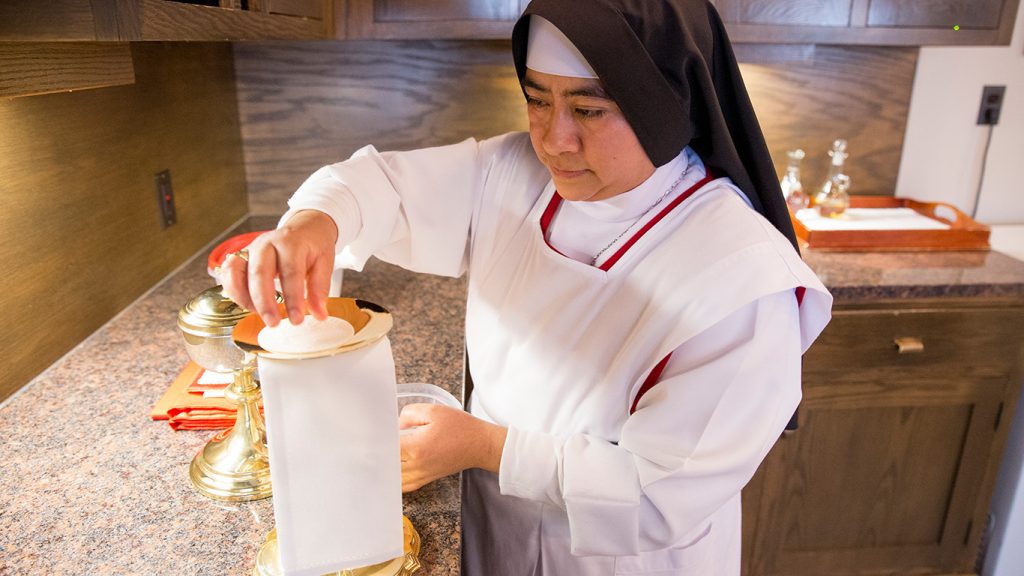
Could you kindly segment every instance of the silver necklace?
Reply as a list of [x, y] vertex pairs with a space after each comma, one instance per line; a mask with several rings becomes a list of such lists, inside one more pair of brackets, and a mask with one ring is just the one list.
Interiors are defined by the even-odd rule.
[[661, 203], [683, 180], [690, 170], [689, 163], [680, 175], [653, 204], [646, 209], [625, 229], [595, 255], [592, 260], [591, 265], [595, 266], [601, 256], [648, 214], [653, 209]]

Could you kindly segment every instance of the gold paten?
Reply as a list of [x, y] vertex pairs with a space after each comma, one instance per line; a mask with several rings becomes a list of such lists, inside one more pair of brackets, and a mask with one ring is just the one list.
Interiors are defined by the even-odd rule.
[[[389, 311], [378, 305], [362, 300], [347, 298], [329, 298], [327, 303], [328, 315], [342, 319], [352, 325], [355, 333], [350, 339], [333, 349], [309, 353], [297, 354], [269, 352], [261, 348], [258, 343], [258, 334], [265, 326], [263, 320], [257, 315], [248, 316], [239, 321], [233, 332], [234, 343], [241, 349], [263, 357], [275, 359], [298, 360], [331, 356], [369, 346], [384, 337], [393, 326], [393, 319]], [[287, 318], [287, 313], [283, 305], [279, 305], [282, 318]]]
[[230, 429], [216, 434], [193, 459], [189, 473], [192, 483], [201, 494], [214, 499], [229, 501], [247, 501], [265, 498], [271, 496], [271, 483], [264, 422], [259, 410], [261, 396], [258, 383], [253, 379], [255, 355], [244, 351], [234, 344], [231, 336], [236, 324], [252, 314], [224, 296], [221, 285], [204, 291], [189, 301], [179, 312], [178, 323], [188, 354], [197, 364], [210, 371], [233, 374], [234, 381], [225, 392], [225, 398], [238, 404], [235, 425]]
[[[323, 576], [411, 576], [420, 569], [421, 565], [418, 559], [420, 547], [420, 537], [408, 518], [403, 515], [403, 543], [404, 555], [388, 561], [370, 566], [334, 572]], [[279, 551], [277, 541], [276, 529], [272, 529], [256, 556], [256, 564], [253, 571], [253, 576], [278, 576], [282, 573], [279, 562]]]

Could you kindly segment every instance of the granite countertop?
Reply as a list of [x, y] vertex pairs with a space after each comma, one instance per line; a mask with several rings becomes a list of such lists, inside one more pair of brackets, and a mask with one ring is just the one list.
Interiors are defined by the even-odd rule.
[[[253, 569], [255, 554], [274, 523], [271, 499], [234, 505], [205, 498], [192, 489], [188, 475], [189, 462], [214, 432], [173, 432], [165, 422], [150, 421], [149, 411], [188, 360], [176, 326], [176, 313], [188, 299], [214, 284], [207, 273], [204, 252], [65, 356], [0, 408], [0, 576], [78, 574], [249, 575]], [[461, 399], [465, 280], [417, 275], [375, 260], [361, 273], [346, 271], [342, 295], [362, 298], [387, 307], [396, 322], [390, 335], [399, 382], [435, 382]], [[452, 475], [404, 497], [404, 511], [422, 536], [422, 574], [443, 575], [459, 573], [460, 536], [459, 481]], [[232, 234], [273, 227], [277, 220], [254, 218]]]
[[[273, 525], [271, 500], [234, 504], [212, 501], [194, 492], [188, 479], [188, 464], [212, 432], [172, 432], [166, 423], [150, 421], [149, 410], [188, 360], [176, 328], [176, 312], [187, 300], [210, 285], [204, 252], [48, 369], [0, 409], [0, 575], [43, 574], [250, 574], [259, 545]], [[367, 299], [391, 310], [396, 320], [391, 336], [399, 382], [433, 382], [461, 398], [465, 280], [416, 275], [373, 259], [362, 273], [346, 272], [342, 295]], [[805, 251], [804, 256], [839, 301], [947, 297], [1005, 297], [1024, 301], [1024, 263], [997, 252], [895, 253], [836, 253]], [[405, 511], [421, 534], [424, 575], [459, 574], [460, 532], [458, 478], [452, 475], [405, 496]], [[233, 233], [272, 227], [276, 220], [255, 218]]]
[[831, 252], [805, 249], [802, 254], [805, 261], [817, 274], [833, 295], [837, 303], [856, 301], [893, 300], [912, 298], [992, 297], [1024, 300], [1024, 262], [997, 251], [905, 252]]

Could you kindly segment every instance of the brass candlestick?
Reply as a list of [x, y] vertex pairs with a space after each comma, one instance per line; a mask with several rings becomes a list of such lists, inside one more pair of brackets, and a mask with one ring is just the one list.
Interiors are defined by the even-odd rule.
[[259, 410], [260, 388], [254, 377], [255, 356], [237, 347], [232, 339], [232, 331], [238, 322], [251, 314], [223, 295], [221, 285], [204, 291], [189, 301], [179, 312], [178, 322], [189, 356], [204, 369], [221, 373], [231, 373], [234, 379], [224, 396], [238, 405], [235, 424], [232, 428], [216, 434], [193, 459], [190, 468], [190, 478], [195, 487], [201, 494], [214, 499], [229, 501], [246, 501], [262, 499], [271, 496], [271, 483], [264, 422]]

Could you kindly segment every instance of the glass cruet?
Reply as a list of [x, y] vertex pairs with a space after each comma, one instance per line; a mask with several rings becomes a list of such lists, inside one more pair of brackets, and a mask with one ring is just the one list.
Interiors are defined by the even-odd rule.
[[786, 173], [780, 182], [781, 187], [788, 206], [794, 214], [800, 210], [807, 207], [809, 203], [809, 196], [804, 192], [800, 177], [800, 164], [805, 155], [804, 150], [798, 149], [787, 151], [788, 163]]
[[834, 218], [842, 216], [849, 206], [850, 201], [848, 192], [850, 184], [849, 176], [845, 174], [837, 174], [833, 179], [830, 187], [824, 198], [818, 202], [818, 207], [821, 215]]

